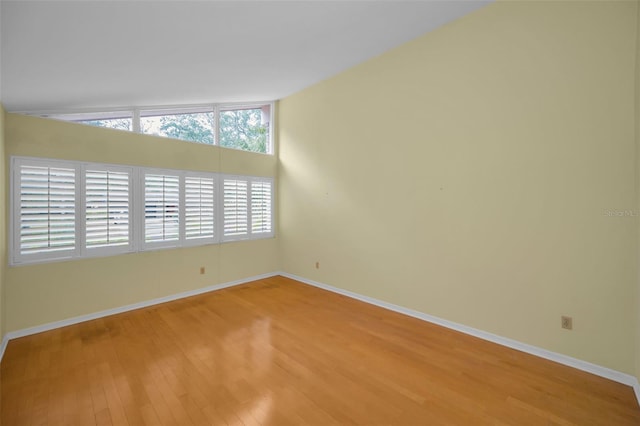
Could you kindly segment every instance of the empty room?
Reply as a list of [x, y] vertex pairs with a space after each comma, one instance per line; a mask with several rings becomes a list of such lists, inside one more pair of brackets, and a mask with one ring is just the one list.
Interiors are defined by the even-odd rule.
[[0, 425], [44, 425], [412, 425], [640, 425], [640, 1], [464, 1], [312, 1], [124, 1], [0, 0]]

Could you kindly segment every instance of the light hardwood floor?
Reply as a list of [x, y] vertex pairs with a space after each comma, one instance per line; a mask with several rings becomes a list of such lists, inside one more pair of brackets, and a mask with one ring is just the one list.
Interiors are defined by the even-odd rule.
[[280, 277], [275, 277], [228, 289], [75, 325], [11, 341], [0, 366], [1, 418], [3, 426], [26, 425], [325, 425], [348, 424], [373, 425], [640, 425], [640, 411], [631, 388], [574, 369]]

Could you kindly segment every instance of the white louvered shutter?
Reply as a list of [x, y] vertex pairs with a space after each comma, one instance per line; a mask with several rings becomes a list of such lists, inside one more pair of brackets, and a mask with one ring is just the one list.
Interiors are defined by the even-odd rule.
[[180, 179], [178, 175], [151, 174], [145, 174], [144, 181], [145, 203], [144, 219], [145, 239], [145, 243], [155, 243], [179, 241], [179, 225]]
[[232, 178], [224, 178], [223, 185], [223, 213], [224, 217], [223, 232], [223, 238], [227, 240], [240, 239], [247, 236], [249, 227], [248, 202], [248, 182], [246, 179]]
[[130, 172], [125, 171], [99, 170], [86, 169], [85, 174], [85, 221], [86, 245], [87, 249], [104, 247], [127, 246], [130, 242], [130, 191]]
[[41, 258], [58, 257], [64, 257], [66, 252], [73, 252], [76, 247], [76, 228], [75, 224], [76, 210], [76, 170], [72, 167], [63, 167], [44, 166], [18, 163], [19, 191], [18, 229], [19, 249], [18, 258], [27, 257]]
[[214, 217], [215, 181], [212, 177], [185, 176], [185, 239], [190, 240], [214, 239]]
[[271, 234], [273, 230], [272, 221], [272, 201], [273, 185], [271, 181], [265, 180], [251, 180], [251, 234]]

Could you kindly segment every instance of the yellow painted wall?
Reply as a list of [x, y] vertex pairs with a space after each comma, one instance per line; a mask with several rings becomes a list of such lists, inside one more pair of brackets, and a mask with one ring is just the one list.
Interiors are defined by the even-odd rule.
[[[637, 283], [636, 218], [607, 216], [635, 209], [635, 130], [634, 111], [636, 2], [498, 2], [350, 70], [281, 101], [279, 118], [280, 144], [280, 240], [284, 271], [631, 374], [635, 373], [636, 302], [633, 297]], [[560, 328], [560, 315], [573, 316], [574, 331]]]
[[[279, 270], [278, 244], [276, 239], [261, 240], [129, 254], [116, 256], [12, 267], [6, 270], [5, 297], [11, 302], [6, 305], [6, 331], [13, 331], [208, 286], [237, 280]], [[277, 161], [274, 156], [256, 154], [139, 134], [13, 114], [6, 114], [6, 156], [19, 155], [121, 164], [266, 176], [276, 176]], [[205, 266], [206, 275], [199, 275], [200, 266]]]
[[[5, 335], [5, 299], [4, 295], [5, 291], [5, 278], [7, 266], [7, 252], [6, 223], [7, 225], [6, 210], [4, 207], [0, 207], [0, 343]], [[3, 206], [7, 204], [6, 193], [6, 188], [7, 178], [5, 156], [4, 122], [5, 112], [1, 104], [0, 107], [0, 199]]]
[[[636, 38], [636, 53], [635, 76], [635, 116], [636, 130], [635, 134], [636, 142], [636, 186], [636, 211], [640, 213], [640, 0], [637, 1]], [[636, 307], [637, 312], [636, 321], [636, 376], [640, 381], [640, 263], [637, 272], [637, 283], [636, 298], [637, 302]], [[640, 221], [637, 228], [638, 235], [638, 250], [637, 254], [640, 262]]]

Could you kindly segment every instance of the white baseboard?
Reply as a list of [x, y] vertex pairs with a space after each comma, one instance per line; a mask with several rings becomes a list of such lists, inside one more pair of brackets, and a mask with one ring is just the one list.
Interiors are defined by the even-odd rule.
[[5, 335], [2, 339], [2, 340], [0, 344], [0, 363], [1, 361], [7, 346], [9, 339], [8, 335]]
[[627, 385], [633, 388], [640, 406], [640, 384], [637, 378], [631, 375], [548, 350], [480, 330], [410, 309], [356, 293], [285, 272], [281, 272], [280, 275], [301, 282], [336, 293], [396, 312], [432, 323], [514, 349], [540, 357]]
[[214, 291], [246, 283], [279, 275], [278, 271], [254, 276], [234, 281], [209, 286], [158, 298], [140, 302], [116, 308], [106, 310], [40, 325], [7, 333], [2, 340], [0, 348], [0, 363], [9, 340], [59, 328], [112, 315], [147, 307], [180, 299]]
[[193, 296], [279, 275], [307, 284], [393, 311], [445, 327], [451, 329], [546, 359], [606, 378], [632, 387], [640, 406], [640, 383], [636, 377], [631, 375], [614, 370], [551, 351], [443, 319], [356, 293], [285, 272], [273, 272], [215, 285], [205, 287], [115, 308], [15, 331], [7, 333], [0, 344], [0, 362], [1, 362], [9, 340], [63, 327], [108, 316]]

